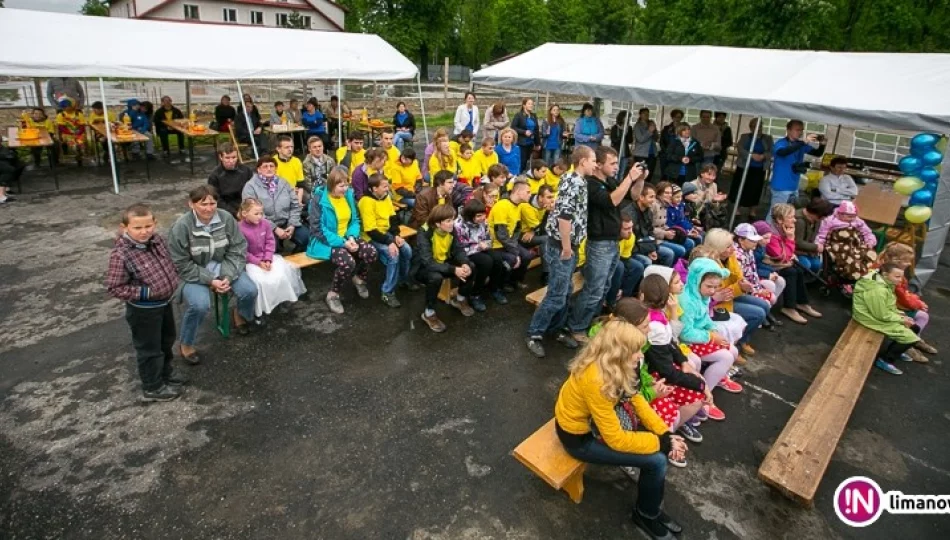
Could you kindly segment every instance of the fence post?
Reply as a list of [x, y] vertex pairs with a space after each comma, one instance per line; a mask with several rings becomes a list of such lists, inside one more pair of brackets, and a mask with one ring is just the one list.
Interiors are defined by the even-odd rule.
[[448, 90], [449, 68], [449, 57], [446, 56], [444, 59], [444, 70], [443, 74], [444, 94], [444, 101], [443, 110], [449, 110], [448, 97]]

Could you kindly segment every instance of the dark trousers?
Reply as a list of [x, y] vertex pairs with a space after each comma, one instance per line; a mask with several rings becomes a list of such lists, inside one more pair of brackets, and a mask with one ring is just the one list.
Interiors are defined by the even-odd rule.
[[[524, 280], [528, 269], [528, 265], [536, 256], [533, 252], [518, 244], [518, 253], [516, 256], [513, 252], [507, 251], [503, 248], [493, 250], [502, 258], [506, 266], [507, 276], [507, 281], [511, 283], [518, 283]], [[518, 267], [514, 268], [516, 258], [520, 258], [520, 263]]]
[[136, 352], [138, 369], [142, 384], [143, 391], [153, 391], [161, 387], [173, 371], [172, 361], [174, 356], [172, 350], [176, 337], [176, 327], [171, 303], [162, 307], [138, 307], [126, 303], [126, 319], [132, 334], [132, 342]]
[[[495, 292], [502, 286], [505, 279], [506, 271], [501, 255], [493, 250], [488, 250], [475, 253], [469, 255], [469, 259], [474, 266], [474, 275], [467, 281], [471, 282], [471, 287], [466, 289], [473, 296], [481, 296], [486, 290], [489, 292]], [[460, 288], [460, 293], [467, 296], [464, 292]]]
[[521, 175], [527, 174], [530, 172], [529, 167], [532, 155], [534, 151], [534, 147], [533, 143], [528, 145], [519, 145], [521, 157]]
[[8, 160], [2, 160], [0, 163], [0, 187], [4, 187], [11, 188], [15, 182], [19, 186], [20, 178], [26, 166], [18, 161]]
[[[167, 153], [170, 151], [169, 142], [169, 131], [158, 131], [157, 133], [160, 140], [161, 145], [163, 152]], [[177, 146], [180, 152], [185, 150], [184, 142], [184, 137], [182, 133], [176, 132], [175, 134], [177, 141]]]
[[658, 517], [665, 490], [665, 476], [667, 464], [667, 456], [659, 452], [648, 454], [633, 454], [614, 450], [589, 433], [579, 445], [573, 445], [570, 440], [565, 439], [558, 429], [558, 434], [567, 452], [573, 457], [583, 462], [598, 465], [637, 467], [640, 471], [638, 486], [637, 508], [641, 514], [650, 518]]
[[796, 265], [778, 271], [778, 273], [786, 280], [786, 287], [783, 295], [783, 307], [795, 309], [797, 305], [809, 304], [807, 291], [805, 285], [805, 277], [804, 270]]
[[[913, 347], [914, 343], [899, 343], [886, 336], [879, 351], [878, 357], [888, 363], [893, 364], [898, 360], [900, 360], [901, 356]], [[916, 334], [920, 334], [920, 327], [915, 325], [910, 328]]]
[[[438, 302], [438, 295], [441, 288], [442, 281], [445, 279], [450, 279], [454, 277], [454, 266], [453, 273], [445, 274], [429, 269], [421, 269], [415, 276], [417, 281], [425, 287], [426, 308], [434, 310]], [[465, 296], [475, 277], [473, 268], [473, 274], [460, 287], [459, 294]]]

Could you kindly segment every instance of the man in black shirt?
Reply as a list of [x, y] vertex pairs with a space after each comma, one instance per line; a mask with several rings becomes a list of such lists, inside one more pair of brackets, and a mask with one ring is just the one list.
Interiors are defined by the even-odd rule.
[[238, 162], [238, 152], [230, 142], [219, 145], [218, 154], [219, 164], [212, 172], [209, 177], [208, 183], [217, 189], [219, 197], [218, 206], [235, 216], [242, 202], [242, 194], [244, 186], [252, 177], [254, 173], [250, 168]]
[[640, 165], [635, 165], [617, 186], [611, 180], [618, 170], [618, 152], [612, 148], [601, 146], [596, 149], [596, 168], [592, 176], [587, 176], [588, 194], [588, 222], [586, 252], [586, 265], [581, 269], [585, 285], [574, 301], [568, 323], [568, 327], [577, 342], [587, 342], [587, 331], [594, 317], [599, 314], [609, 280], [615, 271], [619, 256], [618, 243], [620, 238], [621, 218], [620, 204], [629, 190], [636, 196], [642, 187], [647, 174]]

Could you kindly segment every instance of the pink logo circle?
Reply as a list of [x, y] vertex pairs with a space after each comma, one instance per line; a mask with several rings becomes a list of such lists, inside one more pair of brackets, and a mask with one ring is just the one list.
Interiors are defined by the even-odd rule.
[[834, 509], [839, 519], [846, 524], [853, 527], [865, 527], [874, 523], [880, 516], [884, 509], [884, 493], [878, 484], [870, 478], [859, 476], [847, 478], [838, 486], [834, 495]]

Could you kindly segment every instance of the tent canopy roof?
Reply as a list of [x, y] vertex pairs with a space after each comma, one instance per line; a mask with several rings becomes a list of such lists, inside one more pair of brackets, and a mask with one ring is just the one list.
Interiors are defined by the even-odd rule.
[[304, 79], [385, 81], [415, 78], [418, 71], [415, 65], [388, 43], [376, 35], [274, 28], [169, 22], [72, 15], [3, 8], [0, 18], [0, 74], [36, 77], [99, 77], [188, 80], [300, 80]]
[[950, 101], [946, 92], [950, 85], [950, 54], [835, 53], [831, 52], [752, 49], [704, 46], [650, 46], [566, 44], [548, 43], [518, 56], [473, 73], [472, 82], [486, 85], [583, 95], [653, 104], [686, 106], [773, 117], [791, 117], [859, 127], [950, 132]]

